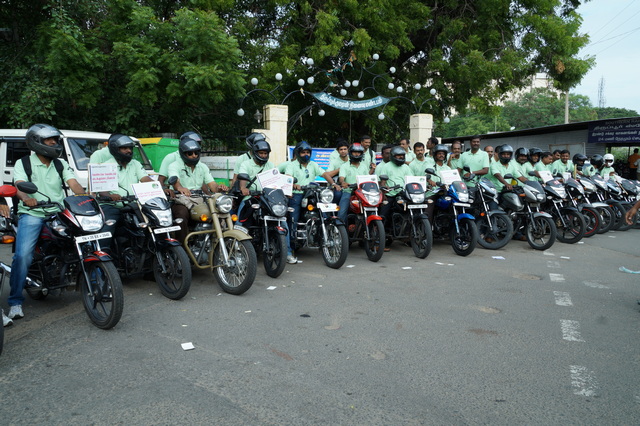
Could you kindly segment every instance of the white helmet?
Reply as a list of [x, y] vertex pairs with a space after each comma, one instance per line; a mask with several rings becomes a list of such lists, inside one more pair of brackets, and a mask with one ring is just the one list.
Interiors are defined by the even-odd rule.
[[608, 153], [609, 154], [605, 154], [603, 157], [605, 163], [609, 161], [613, 163], [614, 161], [614, 156], [612, 154]]

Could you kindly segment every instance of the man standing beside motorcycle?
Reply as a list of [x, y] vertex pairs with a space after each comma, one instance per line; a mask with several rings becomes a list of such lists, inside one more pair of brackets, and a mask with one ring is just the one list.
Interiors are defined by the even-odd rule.
[[201, 150], [201, 145], [197, 142], [202, 140], [200, 136], [193, 132], [190, 132], [183, 135], [180, 140], [178, 149], [179, 157], [168, 167], [168, 177], [176, 176], [178, 179], [173, 185], [175, 191], [179, 192], [183, 196], [178, 198], [172, 207], [172, 212], [174, 220], [180, 218], [183, 220], [179, 223], [181, 229], [176, 232], [176, 239], [184, 244], [187, 235], [189, 231], [189, 211], [194, 205], [201, 204], [204, 200], [200, 197], [192, 197], [191, 190], [209, 189], [212, 193], [229, 190], [225, 185], [217, 185], [211, 174], [209, 169], [204, 163], [200, 162]]
[[435, 163], [433, 158], [425, 155], [426, 151], [425, 145], [420, 142], [416, 142], [413, 148], [416, 159], [410, 163], [410, 167], [412, 171], [415, 176], [425, 176], [425, 170], [430, 167], [433, 167]]
[[348, 188], [348, 186], [356, 183], [356, 177], [360, 175], [368, 175], [370, 166], [363, 162], [364, 150], [361, 144], [355, 143], [350, 146], [348, 151], [349, 163], [341, 166], [339, 173], [339, 184], [343, 189], [344, 193], [340, 201], [338, 215], [339, 219], [345, 224], [347, 223], [347, 218], [349, 210], [349, 206], [352, 190]]
[[[11, 267], [10, 282], [10, 294], [8, 300], [10, 310], [7, 318], [2, 312], [3, 320], [3, 326], [10, 324], [12, 319], [24, 318], [22, 304], [24, 300], [23, 291], [25, 285], [28, 269], [33, 259], [34, 249], [46, 217], [55, 212], [50, 209], [46, 210], [36, 208], [38, 201], [45, 201], [49, 200], [62, 204], [65, 197], [65, 183], [76, 194], [84, 194], [85, 190], [78, 182], [74, 173], [65, 160], [58, 158], [64, 150], [60, 144], [61, 134], [56, 128], [45, 124], [35, 124], [28, 129], [25, 140], [27, 147], [35, 153], [14, 164], [14, 184], [31, 181], [38, 186], [38, 192], [30, 196], [20, 191], [16, 194], [20, 201], [18, 207], [19, 220], [16, 234], [15, 251]], [[30, 171], [25, 170], [25, 162], [30, 163]]]
[[[484, 152], [480, 150], [480, 143], [481, 139], [480, 136], [472, 136], [470, 142], [471, 150], [461, 154], [458, 168], [461, 175], [468, 178], [471, 172], [475, 175], [474, 180], [468, 181], [468, 186], [474, 187], [477, 180], [489, 172], [490, 163], [489, 156]], [[469, 167], [470, 172], [465, 172], [464, 169], [465, 165]]]

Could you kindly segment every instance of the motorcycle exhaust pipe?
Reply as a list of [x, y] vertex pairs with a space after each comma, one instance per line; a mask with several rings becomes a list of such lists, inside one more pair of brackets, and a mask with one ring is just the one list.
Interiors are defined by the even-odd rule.
[[[25, 287], [32, 288], [42, 288], [42, 285], [36, 281], [32, 280], [31, 278], [27, 277]], [[2, 262], [0, 262], [0, 267], [3, 271], [2, 270], [3, 275], [5, 273], [11, 274], [11, 267], [8, 265]]]

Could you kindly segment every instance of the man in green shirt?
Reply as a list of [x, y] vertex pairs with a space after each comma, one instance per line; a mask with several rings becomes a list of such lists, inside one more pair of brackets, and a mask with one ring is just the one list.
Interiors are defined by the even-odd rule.
[[534, 167], [537, 176], [537, 180], [540, 182], [545, 183], [540, 175], [539, 171], [547, 171], [553, 174], [553, 154], [548, 151], [544, 151], [540, 156], [540, 161], [536, 163]]
[[371, 147], [372, 141], [371, 136], [367, 135], [363, 135], [360, 139], [360, 143], [363, 147], [365, 151], [364, 153], [363, 160], [364, 163], [370, 165], [370, 173], [368, 174], [373, 174], [375, 170], [376, 166], [376, 158], [375, 153]]
[[499, 161], [492, 163], [488, 179], [492, 181], [498, 192], [500, 192], [504, 189], [511, 191], [513, 187], [511, 181], [506, 181], [505, 176], [509, 174], [515, 179], [520, 179], [521, 174], [516, 165], [511, 161], [514, 153], [513, 148], [509, 145], [501, 145], [497, 152]]
[[461, 141], [457, 140], [452, 143], [451, 148], [451, 153], [448, 158], [447, 165], [452, 169], [459, 169], [460, 157], [462, 153], [462, 146]]
[[350, 146], [348, 152], [349, 162], [340, 167], [338, 180], [343, 190], [343, 194], [339, 204], [338, 218], [345, 224], [346, 224], [352, 190], [347, 186], [357, 183], [356, 176], [369, 175], [370, 166], [363, 162], [364, 149], [361, 144], [354, 143]]
[[410, 164], [414, 159], [415, 161], [416, 155], [411, 151], [410, 144], [410, 140], [407, 138], [401, 138], [399, 142], [398, 146], [402, 147], [405, 152], [405, 159], [406, 164]]
[[[441, 171], [451, 170], [451, 168], [446, 164], [446, 160], [448, 152], [447, 146], [443, 144], [438, 144], [433, 148], [434, 164], [430, 167], [435, 171], [435, 175], [431, 175], [431, 176], [428, 182], [431, 186], [436, 186], [436, 181], [440, 182], [442, 181]], [[432, 179], [437, 179], [435, 181]]]
[[464, 167], [467, 166], [470, 168], [470, 172], [474, 174], [475, 178], [467, 183], [469, 186], [473, 187], [479, 178], [487, 174], [489, 171], [490, 164], [489, 157], [486, 152], [480, 150], [480, 146], [481, 140], [480, 136], [472, 136], [470, 142], [471, 150], [460, 155], [460, 160], [458, 168], [461, 176], [469, 177], [469, 172], [464, 171]]
[[416, 158], [411, 162], [410, 167], [414, 176], [424, 176], [426, 172], [425, 171], [426, 169], [435, 165], [435, 160], [431, 157], [426, 155], [426, 150], [425, 145], [421, 142], [416, 142], [413, 147], [414, 153]]
[[520, 176], [517, 179], [524, 183], [524, 182], [533, 178], [529, 174], [530, 171], [534, 171], [533, 165], [528, 161], [529, 151], [526, 147], [521, 147], [515, 150], [515, 159], [511, 161], [515, 165]]
[[383, 204], [380, 209], [380, 215], [385, 218], [385, 225], [390, 228], [391, 224], [391, 215], [395, 206], [397, 201], [396, 197], [402, 190], [404, 186], [405, 177], [414, 175], [413, 174], [410, 167], [405, 164], [405, 152], [400, 146], [395, 146], [390, 150], [391, 161], [385, 166], [384, 175], [386, 175], [388, 179], [382, 181], [382, 187], [391, 187], [399, 185], [399, 188], [391, 190], [386, 194], [387, 204]]
[[[46, 217], [51, 214], [57, 212], [57, 209], [48, 209], [36, 208], [38, 201], [47, 201], [48, 196], [52, 201], [62, 203], [65, 197], [63, 186], [65, 182], [75, 194], [82, 194], [86, 192], [78, 182], [73, 171], [65, 161], [58, 158], [64, 150], [60, 144], [61, 134], [56, 128], [45, 124], [35, 124], [28, 129], [25, 139], [27, 147], [35, 153], [23, 160], [17, 161], [14, 166], [14, 184], [30, 181], [37, 185], [39, 192], [31, 195], [18, 191], [16, 196], [19, 200], [18, 213], [19, 217], [16, 235], [15, 247], [10, 276], [10, 291], [8, 302], [10, 309], [7, 317], [2, 311], [3, 321], [3, 326], [10, 325], [13, 319], [23, 318], [22, 305], [24, 301], [23, 290], [25, 285], [28, 269], [33, 259], [34, 250]], [[30, 176], [26, 171], [23, 161], [29, 162], [31, 169]], [[54, 162], [60, 162], [62, 173], [58, 172]]]
[[237, 178], [237, 176], [240, 172], [240, 168], [245, 162], [249, 162], [253, 159], [252, 148], [253, 150], [253, 145], [259, 141], [266, 141], [265, 134], [253, 132], [246, 138], [245, 142], [248, 149], [246, 153], [239, 155], [236, 159], [234, 167], [234, 173], [230, 184], [233, 188]]
[[609, 179], [617, 174], [614, 168], [613, 169], [614, 157], [612, 154], [608, 153], [603, 156], [604, 162], [604, 164], [600, 171], [601, 176], [608, 180]]
[[334, 202], [339, 203], [342, 195], [342, 192], [337, 184], [337, 179], [340, 167], [345, 164], [348, 164], [349, 160], [348, 152], [349, 146], [348, 142], [342, 138], [338, 138], [336, 145], [336, 149], [330, 154], [329, 165], [327, 169], [322, 176], [334, 189]]
[[384, 169], [386, 166], [390, 161], [390, 153], [391, 149], [396, 145], [386, 144], [388, 145], [384, 145], [381, 152], [382, 160], [376, 167], [374, 173], [377, 176], [384, 174]]
[[563, 173], [572, 172], [574, 167], [570, 159], [570, 150], [561, 150], [560, 153], [560, 159], [554, 161], [552, 166], [556, 171], [556, 172], [561, 174]]

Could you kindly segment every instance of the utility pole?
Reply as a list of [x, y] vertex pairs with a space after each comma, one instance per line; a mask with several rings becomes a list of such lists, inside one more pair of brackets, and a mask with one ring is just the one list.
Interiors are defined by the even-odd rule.
[[601, 77], [600, 82], [599, 80], [598, 97], [598, 107], [600, 108], [604, 108], [606, 103], [606, 99], [604, 95], [604, 91], [605, 83], [604, 77]]
[[565, 119], [564, 123], [566, 124], [569, 123], [569, 93], [568, 89], [566, 93], [565, 91]]

